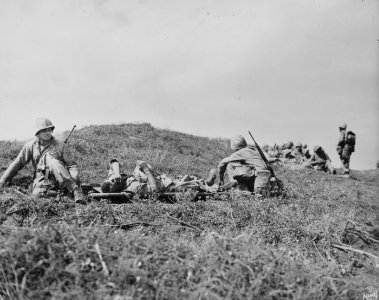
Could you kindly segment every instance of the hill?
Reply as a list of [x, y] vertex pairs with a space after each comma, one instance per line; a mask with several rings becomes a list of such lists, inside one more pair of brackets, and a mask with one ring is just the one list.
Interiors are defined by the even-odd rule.
[[[74, 132], [69, 139], [69, 145], [73, 148], [76, 159], [81, 168], [83, 182], [100, 182], [106, 178], [110, 159], [117, 157], [123, 165], [124, 170], [133, 171], [137, 159], [149, 161], [158, 171], [174, 176], [186, 174], [196, 175], [200, 177], [206, 177], [210, 169], [216, 167], [218, 162], [227, 155], [229, 141], [224, 139], [200, 137], [168, 130], [157, 129], [146, 123], [140, 124], [101, 125], [93, 126], [88, 126]], [[22, 146], [21, 142], [0, 141], [0, 165], [3, 169], [16, 157]], [[69, 132], [63, 132], [56, 137], [63, 139], [67, 136]], [[25, 176], [29, 172], [23, 172]]]
[[[32, 199], [14, 188], [27, 182], [28, 171], [23, 172], [0, 197], [0, 296], [6, 299], [270, 299], [360, 299], [368, 286], [378, 288], [379, 262], [375, 257], [379, 256], [378, 208], [379, 170], [363, 171], [352, 171], [352, 178], [346, 179], [310, 170], [296, 171], [277, 167], [276, 172], [286, 185], [289, 197], [258, 199], [240, 192], [231, 192], [206, 201], [192, 202], [190, 193], [180, 195], [176, 204], [161, 203], [154, 199], [142, 200], [137, 198], [132, 204], [112, 205], [105, 201], [93, 202], [86, 206], [75, 206], [70, 198]], [[119, 125], [88, 126], [74, 133], [70, 143], [81, 166], [84, 181], [99, 182], [106, 176], [109, 159], [116, 156], [122, 160], [125, 170], [132, 171], [137, 158], [149, 161], [158, 171], [173, 176], [186, 173], [204, 176], [229, 151], [225, 140], [204, 138], [154, 128], [148, 124], [123, 124]], [[17, 154], [21, 146], [19, 142], [0, 142], [0, 166], [4, 169]]]

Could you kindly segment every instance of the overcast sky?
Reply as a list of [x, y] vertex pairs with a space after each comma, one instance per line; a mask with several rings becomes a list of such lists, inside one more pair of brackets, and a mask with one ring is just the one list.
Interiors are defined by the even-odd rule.
[[36, 117], [47, 116], [54, 122], [58, 131], [69, 130], [75, 123], [79, 128], [86, 125], [137, 122], [148, 122], [157, 127], [210, 137], [228, 137], [241, 133], [247, 137], [250, 129], [259, 143], [280, 143], [290, 140], [322, 145], [330, 155], [335, 166], [339, 167], [340, 163], [335, 150], [338, 137], [338, 125], [344, 121], [357, 135], [357, 145], [351, 161], [351, 169], [374, 169], [379, 158], [379, 5], [377, 0], [217, 0], [137, 0], [0, 0], [0, 139], [26, 139], [33, 136], [33, 124]]

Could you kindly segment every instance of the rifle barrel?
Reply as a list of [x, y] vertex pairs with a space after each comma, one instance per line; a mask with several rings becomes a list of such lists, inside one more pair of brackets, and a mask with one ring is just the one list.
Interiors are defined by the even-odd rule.
[[72, 129], [64, 141], [64, 143], [67, 143], [69, 138], [70, 138], [70, 137], [72, 133], [76, 127], [76, 125], [74, 125]]

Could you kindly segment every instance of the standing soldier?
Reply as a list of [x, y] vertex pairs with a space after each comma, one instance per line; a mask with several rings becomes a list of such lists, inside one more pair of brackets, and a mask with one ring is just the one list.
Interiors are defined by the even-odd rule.
[[346, 132], [347, 125], [348, 124], [344, 123], [339, 126], [340, 136], [338, 141], [337, 150], [339, 156], [341, 160], [343, 171], [344, 172], [343, 176], [345, 177], [349, 177], [350, 168], [349, 167], [351, 154], [355, 151], [355, 135], [352, 131]]
[[48, 195], [50, 191], [57, 191], [57, 188], [62, 188], [73, 194], [76, 203], [85, 204], [85, 198], [79, 186], [79, 169], [68, 146], [63, 142], [55, 139], [52, 134], [55, 127], [49, 119], [45, 118], [37, 118], [35, 125], [35, 139], [25, 144], [15, 160], [9, 166], [0, 179], [0, 190], [28, 163], [31, 161], [34, 169], [33, 182], [33, 189], [32, 196], [37, 197]]
[[235, 181], [240, 189], [254, 192], [256, 196], [268, 196], [270, 191], [270, 176], [271, 174], [257, 149], [253, 146], [248, 147], [246, 141], [243, 136], [238, 135], [231, 139], [231, 149], [235, 152], [228, 157], [224, 159], [218, 164], [220, 185], [224, 185], [224, 173], [227, 172], [230, 181]]

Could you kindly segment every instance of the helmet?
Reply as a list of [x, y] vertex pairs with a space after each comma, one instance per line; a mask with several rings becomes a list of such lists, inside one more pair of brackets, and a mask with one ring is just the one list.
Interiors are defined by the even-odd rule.
[[297, 142], [299, 143], [296, 143], [295, 147], [300, 147], [301, 148], [302, 147], [302, 143], [301, 142]]
[[41, 117], [42, 118], [37, 118], [35, 122], [35, 135], [39, 135], [37, 134], [42, 130], [49, 128], [51, 128], [53, 131], [55, 127], [49, 119]]
[[261, 148], [267, 151], [269, 149], [269, 145], [268, 144], [264, 144]]
[[238, 135], [231, 138], [231, 149], [234, 151], [241, 149], [246, 147], [247, 145], [245, 138], [241, 135]]
[[303, 144], [302, 146], [305, 150], [307, 148], [307, 144]]
[[339, 125], [339, 128], [344, 129], [348, 128], [347, 127], [347, 124], [345, 123], [343, 123]]
[[294, 145], [292, 141], [288, 141], [286, 144], [287, 149], [292, 149]]
[[313, 147], [313, 151], [316, 152], [322, 147], [318, 145], [316, 145]]

